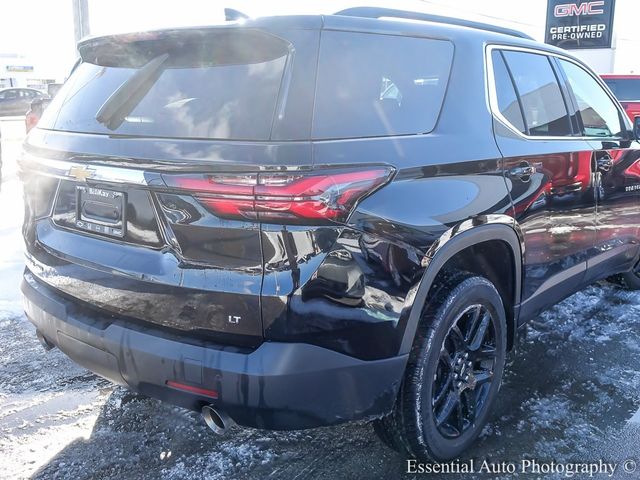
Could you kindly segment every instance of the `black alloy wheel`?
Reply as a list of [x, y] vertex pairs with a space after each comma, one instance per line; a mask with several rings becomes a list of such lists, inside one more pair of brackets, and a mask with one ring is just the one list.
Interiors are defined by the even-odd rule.
[[436, 426], [443, 436], [449, 438], [459, 437], [471, 427], [484, 407], [493, 381], [496, 358], [496, 338], [490, 311], [482, 303], [470, 306], [457, 317], [442, 345], [437, 369], [433, 379], [431, 405]]
[[464, 272], [454, 272], [446, 275], [432, 287], [417, 330], [403, 381], [391, 414], [373, 423], [374, 429], [383, 442], [406, 457], [429, 461], [446, 461], [457, 457], [471, 446], [486, 424], [498, 394], [506, 357], [506, 314], [502, 298], [494, 285], [485, 278]]

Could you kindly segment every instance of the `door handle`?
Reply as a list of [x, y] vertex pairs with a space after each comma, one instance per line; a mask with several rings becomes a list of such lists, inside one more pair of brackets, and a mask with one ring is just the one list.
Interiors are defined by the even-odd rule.
[[599, 158], [597, 161], [597, 169], [601, 172], [609, 172], [613, 167], [614, 163], [613, 159], [609, 156], [604, 156], [606, 157]]
[[536, 168], [527, 162], [521, 162], [518, 166], [513, 168], [508, 171], [508, 175], [511, 177], [515, 177], [526, 183], [531, 180], [531, 176], [536, 173]]

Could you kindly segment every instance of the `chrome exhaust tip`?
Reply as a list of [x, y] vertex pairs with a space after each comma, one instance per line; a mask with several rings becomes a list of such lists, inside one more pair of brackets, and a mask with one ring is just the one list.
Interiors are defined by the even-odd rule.
[[201, 413], [205, 423], [213, 432], [219, 435], [223, 435], [234, 422], [225, 414], [217, 410], [212, 405], [206, 405], [202, 407]]
[[55, 345], [48, 340], [39, 330], [36, 330], [36, 336], [42, 346], [45, 350], [45, 351], [49, 351], [56, 347], [55, 346]]

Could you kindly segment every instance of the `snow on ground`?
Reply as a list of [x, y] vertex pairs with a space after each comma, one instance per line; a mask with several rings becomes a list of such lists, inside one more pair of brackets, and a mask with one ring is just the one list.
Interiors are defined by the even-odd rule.
[[[22, 269], [20, 226], [22, 214], [19, 185], [15, 175], [15, 160], [23, 133], [21, 122], [0, 121], [3, 136], [4, 180], [0, 194], [0, 412], [0, 478], [84, 479], [147, 478], [277, 479], [398, 478], [406, 468], [403, 459], [377, 441], [369, 424], [363, 423], [299, 432], [271, 432], [235, 429], [220, 438], [209, 431], [197, 415], [126, 391], [75, 365], [57, 350], [45, 352], [35, 338], [34, 330], [22, 313], [18, 290]], [[563, 461], [623, 460], [630, 457], [640, 460], [640, 424], [636, 421], [628, 423], [640, 406], [640, 293], [627, 292], [608, 282], [586, 288], [533, 321], [518, 342], [518, 355], [512, 355], [495, 415], [470, 455], [477, 461], [516, 462], [523, 458]]]

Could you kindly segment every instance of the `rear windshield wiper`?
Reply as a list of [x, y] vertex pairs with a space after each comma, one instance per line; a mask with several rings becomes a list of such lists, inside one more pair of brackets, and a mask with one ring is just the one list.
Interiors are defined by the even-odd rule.
[[138, 70], [117, 89], [105, 102], [100, 108], [95, 117], [97, 121], [103, 124], [112, 130], [118, 128], [124, 119], [135, 107], [146, 93], [156, 81], [161, 70], [169, 55], [165, 53], [152, 59]]

